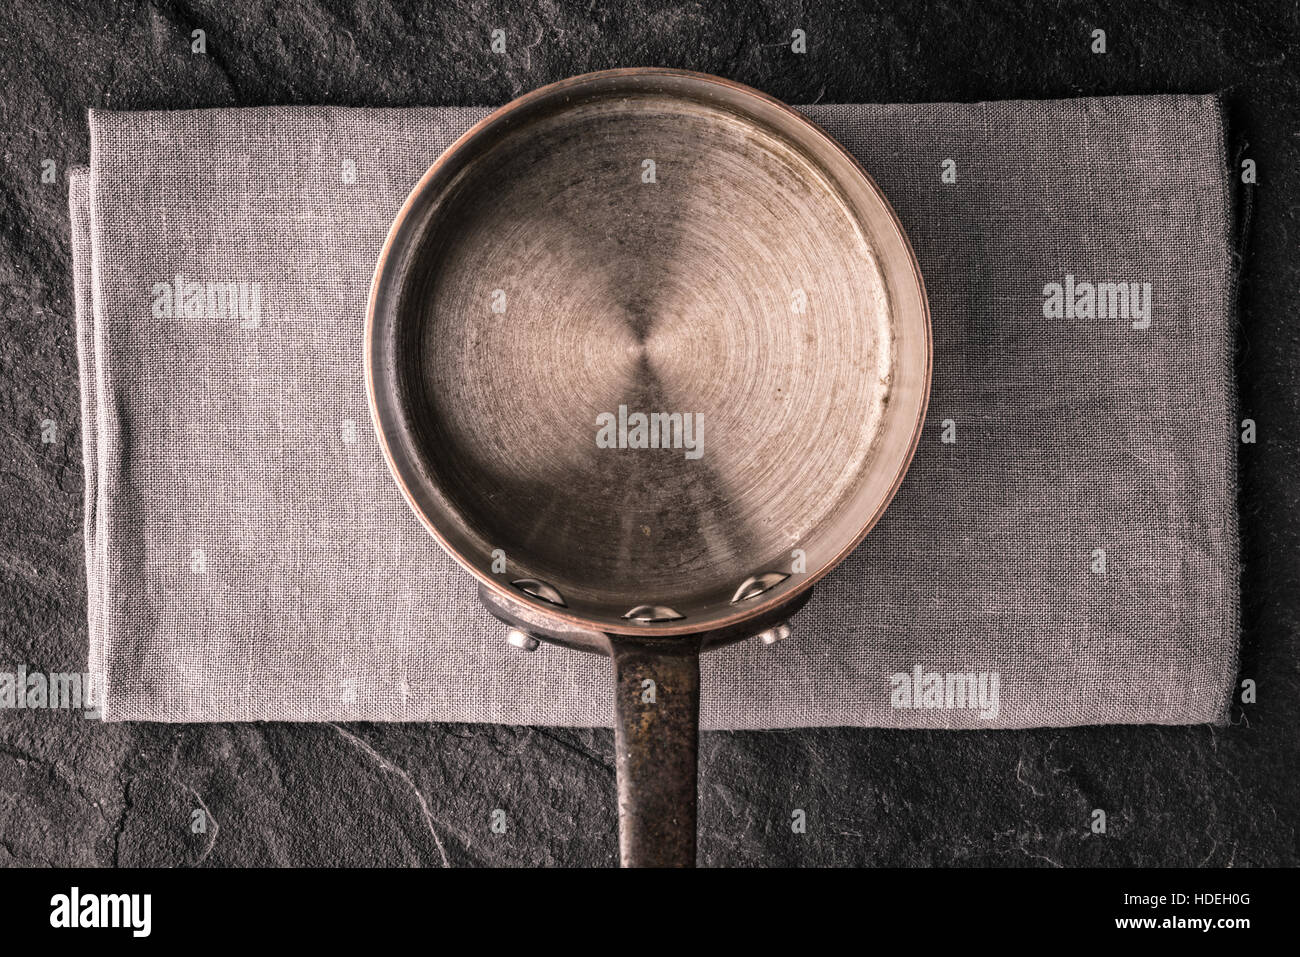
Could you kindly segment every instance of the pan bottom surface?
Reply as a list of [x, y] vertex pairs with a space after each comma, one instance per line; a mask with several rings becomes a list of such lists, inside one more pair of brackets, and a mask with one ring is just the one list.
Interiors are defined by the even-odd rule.
[[757, 571], [790, 568], [793, 552], [834, 522], [871, 463], [890, 394], [894, 349], [889, 298], [869, 239], [825, 174], [781, 136], [707, 104], [648, 94], [599, 100], [534, 120], [509, 133], [461, 172], [431, 220], [400, 307], [413, 315], [404, 383], [429, 469], [469, 530], [484, 565], [499, 548], [514, 569], [550, 583], [569, 599], [617, 609], [645, 602], [677, 607], [716, 601]]

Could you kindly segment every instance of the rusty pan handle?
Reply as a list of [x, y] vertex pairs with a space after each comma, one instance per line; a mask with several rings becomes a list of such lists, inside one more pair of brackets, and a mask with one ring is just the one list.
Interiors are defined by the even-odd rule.
[[615, 738], [621, 862], [623, 867], [694, 867], [696, 863], [697, 773], [699, 710], [699, 644], [690, 640], [621, 638], [611, 640], [615, 679]]
[[[511, 628], [511, 644], [533, 651], [541, 640], [611, 657], [614, 669], [616, 762], [621, 862], [625, 867], [693, 867], [696, 863], [697, 769], [700, 682], [699, 655], [704, 650], [755, 637], [772, 644], [789, 635], [788, 619], [806, 603], [812, 591], [806, 587], [772, 608], [727, 626], [687, 635], [653, 637], [557, 626], [551, 616], [519, 598], [480, 585], [479, 596], [487, 610]], [[647, 612], [660, 611], [659, 606], [644, 606]], [[756, 596], [738, 595], [736, 602]]]

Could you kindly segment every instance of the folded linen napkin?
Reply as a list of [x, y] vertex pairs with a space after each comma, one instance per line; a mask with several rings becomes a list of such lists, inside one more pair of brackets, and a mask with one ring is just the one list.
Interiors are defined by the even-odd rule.
[[[746, 642], [705, 656], [702, 726], [715, 729], [833, 725], [962, 728], [1224, 721], [1236, 672], [1239, 606], [1234, 430], [1232, 208], [1222, 105], [1216, 97], [1156, 96], [1037, 102], [803, 108], [859, 158], [895, 206], [916, 248], [933, 309], [935, 368], [930, 415], [908, 478], [882, 522], [795, 618], [795, 637], [773, 648]], [[386, 110], [299, 107], [91, 114], [91, 166], [72, 177], [71, 210], [84, 426], [91, 670], [102, 675], [106, 720], [426, 720], [599, 726], [611, 722], [608, 662], [552, 647], [527, 656], [504, 644], [502, 627], [478, 608], [473, 581], [448, 560], [405, 506], [383, 463], [367, 413], [361, 358], [365, 303], [376, 256], [392, 217], [420, 175], [486, 108]]]

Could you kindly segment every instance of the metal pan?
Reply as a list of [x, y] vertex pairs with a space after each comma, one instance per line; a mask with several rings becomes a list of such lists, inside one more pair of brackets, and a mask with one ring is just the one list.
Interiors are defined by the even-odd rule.
[[757, 635], [776, 641], [813, 586], [862, 540], [893, 497], [916, 447], [930, 389], [931, 341], [924, 285], [905, 233], [879, 189], [843, 148], [799, 113], [762, 93], [717, 77], [665, 69], [630, 69], [582, 75], [526, 94], [479, 122], [438, 159], [410, 194], [391, 228], [376, 268], [366, 327], [365, 366], [372, 413], [389, 468], [412, 508], [446, 550], [478, 580], [481, 600], [521, 648], [544, 640], [613, 659], [621, 856], [624, 865], [694, 865], [700, 652]]

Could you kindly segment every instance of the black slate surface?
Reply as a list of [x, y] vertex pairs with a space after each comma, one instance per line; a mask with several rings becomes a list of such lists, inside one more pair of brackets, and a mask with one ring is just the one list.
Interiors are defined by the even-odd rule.
[[[1226, 90], [1239, 151], [1259, 165], [1252, 233], [1244, 268], [1239, 360], [1242, 415], [1257, 420], [1258, 441], [1241, 452], [1245, 614], [1243, 676], [1258, 681], [1259, 703], [1236, 707], [1232, 726], [941, 733], [856, 730], [707, 734], [702, 742], [701, 861], [708, 864], [1209, 865], [1297, 864], [1298, 532], [1300, 325], [1296, 323], [1300, 134], [1296, 4], [1056, 3], [1030, 14], [1014, 3], [955, 0], [919, 10], [892, 4], [635, 3], [613, 10], [597, 5], [457, 1], [356, 10], [348, 2], [87, 4], [74, 8], [49, 0], [15, 0], [0, 6], [0, 311], [0, 670], [83, 671], [86, 649], [79, 416], [65, 171], [89, 158], [84, 108], [136, 109], [298, 103], [361, 105], [494, 104], [562, 76], [613, 66], [670, 65], [726, 75], [792, 102], [900, 102]], [[69, 712], [0, 711], [0, 864], [605, 865], [617, 858], [611, 733], [460, 725], [103, 725]], [[217, 826], [192, 834], [191, 812], [202, 807]], [[507, 30], [507, 54], [489, 52], [489, 32]], [[1107, 834], [1089, 833], [1092, 809], [1107, 811]], [[807, 810], [807, 834], [790, 832], [791, 809]], [[206, 30], [207, 55], [190, 53], [191, 30]], [[807, 31], [807, 54], [789, 51], [794, 28]], [[1106, 30], [1108, 53], [1090, 52], [1092, 30]], [[56, 161], [57, 183], [41, 184], [42, 159]], [[57, 442], [41, 443], [44, 419], [58, 423]], [[493, 810], [506, 811], [505, 834], [490, 830]]]

